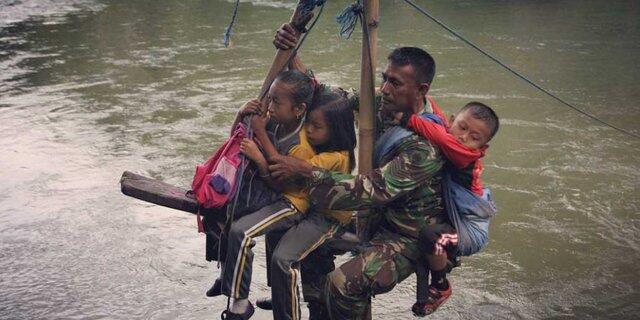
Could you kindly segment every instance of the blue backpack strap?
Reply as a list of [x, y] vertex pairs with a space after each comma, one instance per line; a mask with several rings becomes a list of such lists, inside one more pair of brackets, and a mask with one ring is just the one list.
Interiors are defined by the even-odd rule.
[[[377, 140], [374, 148], [373, 163], [374, 167], [378, 167], [382, 164], [382, 160], [386, 158], [399, 144], [403, 140], [415, 133], [400, 126], [395, 126], [384, 132]], [[443, 121], [435, 114], [425, 112], [419, 115], [424, 119], [432, 121], [441, 125], [444, 125]]]
[[387, 157], [392, 151], [396, 149], [397, 145], [405, 138], [413, 134], [412, 132], [403, 128], [399, 126], [397, 126], [386, 130], [376, 141], [374, 149], [373, 160], [373, 165], [375, 169], [381, 166], [383, 159]]

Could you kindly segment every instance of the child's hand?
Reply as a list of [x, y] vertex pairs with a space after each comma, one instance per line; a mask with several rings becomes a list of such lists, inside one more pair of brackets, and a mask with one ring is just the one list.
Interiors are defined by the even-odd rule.
[[251, 125], [254, 130], [262, 130], [266, 128], [266, 125], [268, 121], [268, 118], [265, 116], [253, 116], [251, 120]]
[[253, 99], [244, 104], [240, 111], [240, 113], [241, 117], [245, 117], [245, 116], [253, 114], [258, 116], [262, 114], [262, 106], [259, 100], [255, 99]]
[[452, 245], [454, 246], [458, 244], [458, 237], [456, 233], [444, 233], [440, 235], [440, 236], [437, 240], [434, 246], [434, 254], [437, 255], [442, 255], [445, 253], [446, 249], [447, 246]]
[[255, 142], [253, 140], [247, 139], [246, 138], [241, 142], [240, 149], [240, 150], [246, 157], [255, 162], [262, 157], [262, 154], [259, 149]]

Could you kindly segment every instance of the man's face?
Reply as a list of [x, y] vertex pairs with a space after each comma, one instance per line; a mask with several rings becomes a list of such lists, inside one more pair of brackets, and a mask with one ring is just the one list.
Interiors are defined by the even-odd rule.
[[417, 83], [413, 67], [409, 64], [404, 66], [399, 66], [389, 63], [382, 75], [382, 81], [380, 90], [382, 94], [381, 108], [383, 112], [389, 113], [400, 112], [416, 112], [415, 108], [419, 101], [422, 101], [423, 97], [420, 84]]
[[454, 119], [450, 129], [450, 134], [455, 137], [458, 142], [471, 149], [477, 150], [482, 148], [490, 140], [491, 130], [485, 121], [474, 118], [469, 110], [465, 110], [458, 114]]

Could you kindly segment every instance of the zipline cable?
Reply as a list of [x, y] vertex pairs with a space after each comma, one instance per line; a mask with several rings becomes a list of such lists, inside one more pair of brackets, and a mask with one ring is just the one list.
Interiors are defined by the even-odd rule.
[[566, 106], [583, 115], [592, 119], [593, 120], [627, 135], [640, 139], [640, 135], [631, 132], [602, 120], [595, 116], [579, 108], [550, 92], [510, 67], [497, 58], [495, 57], [464, 37], [454, 30], [433, 16], [410, 0], [403, 0], [408, 4], [433, 21], [458, 38], [498, 64], [519, 78], [546, 94]]

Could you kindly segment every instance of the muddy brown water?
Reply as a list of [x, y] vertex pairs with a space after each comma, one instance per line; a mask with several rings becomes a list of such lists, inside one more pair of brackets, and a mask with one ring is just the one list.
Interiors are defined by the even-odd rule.
[[[270, 44], [275, 29], [290, 16], [294, 1], [242, 1], [230, 49], [222, 46], [222, 32], [229, 21], [234, 1], [179, 1], [12, 0], [0, 2], [0, 319], [217, 319], [226, 301], [203, 296], [217, 272], [214, 265], [203, 261], [204, 238], [196, 232], [194, 216], [149, 204], [121, 195], [117, 179], [124, 170], [130, 170], [187, 187], [196, 164], [204, 160], [223, 139], [239, 105], [255, 96], [275, 51]], [[640, 311], [640, 216], [640, 141], [604, 127], [556, 103], [510, 75], [405, 5], [403, 1], [381, 1], [379, 64], [393, 47], [416, 45], [432, 52], [437, 62], [437, 76], [431, 93], [449, 114], [471, 99], [494, 105], [503, 122], [486, 158], [485, 182], [492, 187], [501, 210], [492, 223], [489, 246], [481, 253], [468, 259], [451, 275], [455, 294], [431, 319], [504, 318], [636, 318]], [[640, 5], [635, 1], [420, 1], [431, 12], [558, 95], [605, 120], [640, 134]], [[301, 56], [324, 82], [356, 87], [359, 79], [359, 32], [350, 40], [339, 39], [333, 18], [348, 2], [329, 0], [323, 17], [308, 39]], [[375, 319], [409, 319], [416, 278], [411, 277], [390, 293], [374, 297]], [[262, 242], [259, 242], [251, 299], [267, 295]], [[271, 319], [270, 313], [258, 310], [254, 319]]]

